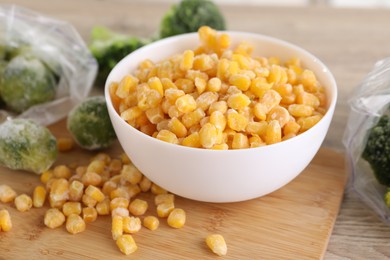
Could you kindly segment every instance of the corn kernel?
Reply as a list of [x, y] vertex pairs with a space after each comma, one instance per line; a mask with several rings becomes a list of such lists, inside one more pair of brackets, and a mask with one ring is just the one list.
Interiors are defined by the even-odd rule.
[[240, 149], [249, 148], [249, 144], [248, 137], [244, 134], [240, 133], [236, 133], [233, 138], [232, 145], [232, 149]]
[[223, 256], [227, 254], [227, 246], [223, 236], [218, 234], [211, 234], [206, 237], [206, 243], [208, 247], [209, 247], [211, 251], [219, 256]]
[[37, 186], [34, 188], [33, 197], [33, 205], [35, 208], [39, 208], [43, 206], [46, 198], [46, 189], [42, 186]]
[[53, 170], [53, 174], [54, 178], [63, 178], [68, 179], [72, 176], [72, 172], [71, 171], [67, 166], [63, 165], [57, 165]]
[[165, 194], [169, 192], [168, 191], [158, 185], [154, 183], [152, 183], [151, 190], [152, 194], [157, 195], [161, 194]]
[[66, 226], [67, 231], [72, 234], [76, 234], [85, 231], [86, 227], [85, 221], [78, 215], [74, 214], [72, 214], [67, 217]]
[[187, 129], [199, 123], [201, 119], [205, 117], [205, 112], [200, 108], [198, 108], [193, 111], [185, 114], [184, 114], [182, 118], [182, 122], [183, 124]]
[[98, 215], [109, 215], [110, 213], [110, 202], [109, 198], [105, 198], [103, 201], [96, 204], [96, 208], [95, 206]]
[[288, 110], [283, 107], [279, 106], [276, 106], [270, 110], [267, 116], [267, 121], [276, 120], [279, 122], [280, 127], [284, 127], [285, 124], [289, 121], [290, 121], [290, 115], [288, 111]]
[[202, 147], [201, 146], [199, 134], [198, 132], [194, 132], [183, 139], [182, 144], [184, 146], [198, 148]]
[[77, 180], [75, 180], [71, 182], [69, 186], [69, 200], [72, 201], [81, 201], [84, 190], [84, 184], [81, 182]]
[[293, 104], [288, 106], [288, 110], [291, 115], [295, 117], [307, 117], [312, 115], [314, 110], [312, 106], [300, 104]]
[[132, 236], [128, 234], [124, 235], [120, 235], [116, 240], [116, 243], [121, 252], [125, 254], [125, 255], [129, 255], [136, 251], [138, 248]]
[[299, 118], [297, 121], [297, 122], [300, 126], [300, 132], [303, 132], [311, 128], [320, 121], [323, 116], [321, 115], [314, 115], [312, 116]]
[[216, 144], [218, 136], [218, 130], [215, 125], [214, 125], [210, 123], [205, 123], [207, 124], [203, 125], [199, 133], [199, 137], [202, 147], [206, 148], [210, 148], [215, 144]]
[[8, 232], [9, 231], [12, 229], [12, 221], [9, 213], [6, 209], [2, 209], [1, 211], [0, 209], [0, 231]]
[[123, 217], [119, 216], [113, 216], [112, 219], [112, 227], [111, 231], [113, 239], [116, 240], [121, 236], [123, 235]]
[[168, 129], [173, 133], [179, 138], [183, 138], [183, 137], [187, 136], [187, 130], [183, 123], [178, 119], [178, 118], [174, 117], [169, 121], [168, 125]]
[[180, 112], [185, 113], [191, 112], [195, 110], [197, 106], [197, 104], [195, 100], [191, 95], [187, 94], [186, 95], [179, 97], [175, 102], [175, 104], [177, 108]]
[[158, 205], [164, 203], [172, 202], [172, 203], [174, 202], [174, 198], [175, 198], [174, 194], [171, 194], [168, 193], [164, 194], [159, 194], [155, 196], [154, 201], [155, 205]]
[[85, 193], [85, 194], [89, 196], [98, 202], [100, 202], [104, 200], [105, 196], [102, 191], [98, 188], [92, 185], [90, 185], [86, 188]]
[[90, 196], [86, 194], [83, 194], [82, 197], [82, 199], [81, 199], [84, 205], [90, 207], [95, 207], [95, 206], [97, 203], [97, 201], [93, 198]]
[[202, 109], [203, 111], [207, 111], [210, 105], [218, 100], [218, 94], [213, 92], [207, 91], [203, 93], [196, 99], [196, 101], [197, 107]]
[[186, 219], [186, 214], [184, 210], [179, 208], [175, 208], [177, 209], [172, 210], [169, 215], [167, 221], [168, 225], [174, 228], [181, 228], [184, 226]]
[[129, 210], [126, 208], [116, 207], [118, 208], [116, 208], [111, 211], [111, 215], [112, 217], [116, 216], [125, 217], [130, 215]]
[[53, 170], [47, 170], [43, 172], [40, 177], [40, 181], [44, 184], [47, 184], [48, 181], [53, 178], [54, 175]]
[[157, 205], [157, 214], [160, 218], [164, 218], [168, 217], [170, 213], [174, 210], [174, 202], [172, 201], [165, 201], [167, 202], [163, 202]]
[[267, 126], [265, 134], [264, 139], [267, 145], [276, 143], [281, 141], [281, 128], [279, 122], [276, 120], [271, 120]]
[[82, 210], [80, 202], [67, 202], [63, 204], [62, 211], [65, 216], [70, 216], [72, 214], [80, 215]]
[[149, 216], [145, 217], [143, 221], [143, 225], [150, 230], [151, 230], [153, 231], [157, 229], [159, 225], [159, 221], [157, 217], [153, 216]]
[[162, 96], [164, 95], [164, 91], [163, 86], [161, 80], [157, 77], [150, 77], [148, 81], [148, 85], [150, 89], [154, 89], [155, 90]]
[[296, 122], [292, 120], [290, 120], [284, 125], [283, 130], [283, 135], [286, 136], [292, 134], [298, 134], [299, 131], [301, 126]]
[[180, 65], [180, 69], [184, 71], [189, 70], [192, 68], [194, 59], [194, 52], [191, 50], [187, 50], [185, 51], [184, 51], [182, 59]]
[[123, 208], [127, 208], [129, 205], [129, 199], [120, 197], [119, 197], [112, 199], [110, 202], [110, 209], [113, 210], [116, 208], [120, 207]]
[[248, 106], [251, 102], [248, 96], [244, 94], [240, 93], [238, 93], [230, 95], [227, 101], [227, 103], [229, 107], [237, 110], [240, 110]]
[[227, 124], [230, 129], [237, 131], [244, 131], [246, 128], [248, 124], [248, 121], [246, 117], [238, 113], [234, 110], [230, 110], [230, 108], [227, 113]]
[[82, 209], [83, 216], [83, 220], [86, 222], [94, 222], [97, 218], [98, 213], [96, 208], [90, 207], [86, 207]]
[[125, 216], [127, 217], [123, 217], [123, 231], [126, 233], [131, 233], [129, 234], [137, 233], [141, 228], [142, 227], [140, 218], [136, 217], [135, 217]]
[[137, 216], [139, 215], [143, 215], [146, 211], [148, 209], [148, 205], [147, 201], [139, 199], [136, 199], [130, 203], [129, 208], [130, 213]]
[[58, 151], [63, 152], [67, 152], [73, 149], [74, 145], [74, 142], [72, 138], [66, 137], [59, 137], [61, 138], [57, 138], [57, 143]]
[[4, 203], [7, 203], [13, 201], [17, 195], [17, 194], [10, 186], [6, 185], [2, 184], [4, 185], [0, 185], [0, 201]]
[[65, 202], [65, 201], [69, 199], [69, 184], [67, 180], [63, 178], [59, 179], [54, 179], [53, 183], [52, 183], [49, 195], [49, 200], [51, 208], [52, 207], [62, 207], [62, 206]]
[[179, 141], [178, 140], [177, 136], [175, 134], [168, 130], [162, 130], [160, 131], [159, 131], [156, 137], [158, 139], [169, 143], [178, 144]]
[[51, 208], [46, 211], [44, 218], [44, 224], [48, 227], [53, 229], [58, 227], [62, 226], [65, 221], [65, 217], [63, 213], [59, 210], [56, 208]]

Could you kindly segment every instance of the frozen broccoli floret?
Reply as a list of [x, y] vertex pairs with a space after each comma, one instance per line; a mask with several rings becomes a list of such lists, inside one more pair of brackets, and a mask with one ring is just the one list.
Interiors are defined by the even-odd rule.
[[116, 139], [116, 135], [111, 122], [108, 112], [105, 100], [103, 96], [97, 96], [95, 97], [90, 97], [76, 107], [69, 113], [67, 121], [67, 128], [77, 143], [83, 148], [90, 150], [100, 149], [109, 147]]
[[57, 82], [55, 74], [39, 59], [29, 54], [25, 53], [25, 54], [17, 56], [10, 60], [8, 64], [5, 67], [2, 74], [2, 80], [0, 86], [0, 95], [8, 107], [15, 112], [23, 112], [32, 106], [50, 101], [55, 98]]
[[222, 14], [219, 9], [212, 1], [208, 0], [183, 0], [178, 4], [172, 6], [170, 10], [166, 13], [161, 22], [160, 27], [160, 37], [163, 38], [171, 36], [185, 33], [194, 32], [198, 31], [199, 27], [206, 25], [214, 29], [219, 30], [225, 30], [225, 20]]
[[39, 174], [50, 168], [57, 158], [57, 144], [56, 139], [47, 128], [27, 119], [16, 119], [12, 120], [8, 120], [1, 124], [0, 125], [0, 164], [12, 169], [30, 171]]
[[369, 130], [367, 142], [364, 150], [362, 156], [370, 165], [379, 183], [383, 185], [390, 186], [390, 115], [384, 114], [379, 120], [377, 124]]
[[111, 71], [118, 62], [130, 53], [148, 43], [150, 41], [137, 38], [137, 37], [125, 35], [113, 32], [105, 27], [96, 27], [92, 29], [91, 38], [91, 43], [89, 47], [93, 55], [98, 63], [98, 74], [96, 80], [96, 84], [100, 86], [104, 86], [106, 79]]

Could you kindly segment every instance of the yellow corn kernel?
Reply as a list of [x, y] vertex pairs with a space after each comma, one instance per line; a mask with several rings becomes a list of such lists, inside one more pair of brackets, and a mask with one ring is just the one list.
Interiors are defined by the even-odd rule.
[[110, 199], [114, 199], [115, 198], [120, 197], [128, 199], [130, 199], [130, 195], [127, 190], [123, 187], [119, 187], [115, 189], [110, 192]]
[[[118, 184], [115, 182], [111, 180], [107, 181], [103, 184], [102, 190], [103, 194], [104, 194], [108, 196], [109, 196], [111, 192], [117, 188], [118, 188]], [[118, 174], [117, 176], [119, 176]]]
[[199, 134], [198, 132], [193, 132], [195, 133], [192, 133], [183, 139], [182, 144], [184, 146], [192, 147], [196, 148], [200, 148], [201, 146]]
[[258, 120], [262, 121], [266, 120], [267, 114], [267, 108], [264, 104], [260, 103], [256, 103], [253, 108], [252, 111], [254, 115]]
[[124, 120], [130, 123], [131, 122], [134, 120], [135, 120], [142, 115], [143, 110], [140, 108], [136, 106], [129, 108], [120, 113], [120, 117]]
[[143, 176], [141, 172], [133, 165], [131, 164], [127, 164], [129, 165], [124, 165], [121, 171], [121, 181], [127, 182], [131, 184], [138, 184], [141, 180]]
[[68, 216], [72, 214], [80, 215], [82, 210], [81, 203], [79, 202], [67, 202], [63, 204], [62, 211], [65, 216]]
[[175, 134], [168, 130], [164, 130], [164, 129], [160, 131], [159, 131], [156, 137], [156, 138], [165, 142], [176, 144], [179, 142], [177, 136]]
[[140, 85], [138, 86], [137, 87], [137, 99], [138, 101], [137, 106], [142, 109], [141, 110], [145, 111], [149, 109], [157, 106], [161, 103], [162, 99], [162, 96], [158, 90], [152, 89], [145, 85]]
[[225, 128], [227, 124], [227, 122], [226, 118], [222, 112], [218, 111], [214, 111], [210, 116], [210, 120], [209, 122], [215, 126], [218, 130], [223, 131]]
[[211, 123], [207, 123], [203, 125], [199, 132], [199, 137], [202, 147], [206, 148], [210, 149], [209, 148], [213, 147], [213, 145], [217, 143], [218, 134], [218, 130], [216, 126]]
[[218, 77], [214, 77], [210, 79], [207, 83], [207, 91], [214, 92], [219, 92], [222, 86], [221, 78], [220, 80]]
[[206, 112], [210, 105], [218, 100], [218, 94], [213, 92], [207, 91], [203, 93], [196, 99], [196, 101], [197, 107], [202, 109], [202, 110]]
[[232, 149], [242, 149], [249, 148], [249, 144], [248, 137], [244, 134], [240, 133], [236, 133], [233, 138], [232, 145]]
[[180, 112], [185, 113], [191, 112], [195, 110], [197, 106], [197, 104], [195, 100], [191, 95], [187, 94], [186, 95], [179, 97], [175, 102], [175, 104], [177, 108]]
[[149, 88], [152, 89], [156, 90], [161, 96], [161, 98], [164, 94], [164, 91], [163, 86], [161, 80], [157, 77], [151, 77], [150, 79], [149, 77], [148, 84]]
[[108, 165], [108, 169], [111, 175], [114, 175], [119, 174], [122, 168], [122, 163], [120, 159], [112, 159]]
[[287, 74], [286, 69], [280, 66], [276, 65], [272, 65], [270, 69], [269, 75], [267, 79], [268, 81], [268, 82], [276, 84], [283, 84], [287, 83]]
[[249, 88], [251, 84], [251, 80], [250, 79], [247, 75], [239, 74], [234, 74], [236, 75], [232, 75], [229, 79], [229, 82], [230, 84], [235, 86], [242, 91], [247, 91]]
[[4, 209], [0, 210], [0, 231], [8, 232], [9, 231], [12, 229], [12, 221], [9, 213], [8, 210]]
[[205, 54], [202, 54], [195, 56], [193, 62], [193, 68], [194, 70], [198, 70], [204, 72], [210, 70], [214, 67], [215, 63], [216, 62], [212, 59], [211, 55]]
[[120, 98], [125, 98], [131, 92], [135, 90], [135, 88], [139, 81], [138, 78], [135, 77], [131, 75], [126, 75], [119, 83], [119, 84], [116, 91], [116, 96], [118, 96]]
[[268, 123], [264, 121], [258, 122], [256, 122], [252, 121], [254, 122], [249, 122], [245, 130], [246, 132], [250, 134], [263, 135], [263, 134], [265, 131], [267, 124]]
[[71, 182], [69, 186], [69, 200], [72, 201], [80, 201], [82, 197], [84, 190], [84, 184], [81, 182], [77, 180], [75, 180]]
[[157, 67], [154, 67], [152, 70], [154, 69], [154, 71], [148, 75], [150, 79], [151, 76], [156, 76], [160, 78], [165, 78], [172, 79], [173, 75], [173, 67], [171, 62], [169, 61], [163, 61], [162, 63], [157, 65]]
[[292, 120], [290, 120], [284, 125], [283, 130], [283, 135], [285, 136], [293, 134], [295, 135], [298, 134], [299, 131], [301, 126], [296, 122]]
[[123, 235], [123, 217], [119, 216], [113, 216], [112, 218], [112, 222], [111, 231], [113, 239], [116, 240], [121, 236]]
[[31, 197], [25, 194], [21, 194], [16, 197], [14, 201], [16, 208], [18, 211], [23, 212], [30, 210], [32, 206], [32, 201]]
[[165, 194], [159, 194], [155, 196], [154, 201], [155, 205], [158, 205], [164, 203], [168, 203], [172, 202], [172, 203], [174, 202], [174, 198], [175, 198], [174, 194], [167, 193]]
[[208, 247], [209, 247], [211, 251], [219, 256], [223, 256], [227, 254], [227, 246], [225, 240], [223, 236], [219, 234], [211, 234], [206, 237], [206, 243]]
[[138, 248], [132, 236], [128, 234], [124, 234], [126, 235], [121, 235], [116, 239], [116, 243], [121, 252], [125, 254], [125, 255], [129, 255], [136, 251]]
[[136, 199], [130, 203], [129, 208], [129, 212], [134, 215], [136, 216], [143, 215], [146, 211], [148, 209], [148, 205], [147, 201], [139, 199]]
[[49, 198], [50, 206], [53, 207], [62, 207], [62, 206], [69, 198], [69, 184], [67, 180], [63, 178], [59, 179], [54, 179], [50, 189]]
[[165, 189], [154, 183], [152, 183], [151, 190], [152, 194], [156, 195], [163, 194], [165, 194], [169, 192]]
[[[101, 152], [99, 153], [98, 153], [94, 156], [91, 158], [90, 163], [91, 161], [90, 165], [87, 166], [90, 167], [87, 171], [93, 171], [98, 173], [102, 172], [102, 168], [104, 168], [104, 166], [109, 164], [111, 161], [111, 157], [106, 153]], [[98, 163], [94, 165], [93, 162], [95, 161], [99, 161], [104, 163], [103, 165]]]
[[157, 229], [159, 225], [159, 221], [157, 217], [153, 216], [149, 216], [145, 217], [143, 221], [143, 225], [150, 230], [151, 230], [153, 231]]
[[49, 170], [51, 169], [45, 171], [41, 174], [40, 179], [40, 180], [43, 184], [47, 184], [48, 181], [53, 178], [53, 170]]
[[174, 228], [182, 228], [184, 225], [186, 221], [186, 214], [184, 210], [179, 208], [175, 208], [175, 209], [171, 211], [167, 219], [167, 221], [168, 225]]
[[177, 86], [173, 83], [171, 79], [167, 78], [162, 78], [160, 79], [163, 86], [164, 91], [168, 89], [177, 89]]
[[123, 217], [123, 231], [126, 233], [131, 233], [129, 234], [137, 233], [141, 228], [142, 227], [140, 218], [131, 216], [125, 216], [127, 217]]
[[271, 109], [280, 104], [281, 98], [280, 94], [274, 90], [271, 89], [271, 90], [266, 91], [260, 100], [259, 103], [263, 104], [266, 108], [266, 112], [268, 113]]
[[157, 124], [158, 123], [162, 120], [164, 119], [164, 113], [161, 107], [160, 106], [158, 107], [152, 108], [145, 111], [146, 116], [149, 121], [153, 124]]
[[74, 214], [72, 214], [67, 217], [66, 226], [67, 231], [72, 234], [76, 234], [85, 231], [86, 227], [85, 221], [78, 215]]
[[62, 178], [69, 179], [72, 175], [72, 173], [68, 166], [62, 165], [57, 165], [53, 170], [53, 174], [54, 178]]
[[279, 106], [276, 106], [270, 110], [267, 116], [267, 121], [276, 120], [279, 122], [280, 127], [284, 127], [285, 124], [289, 121], [290, 121], [290, 115], [288, 111], [288, 110], [283, 107]]
[[250, 148], [253, 148], [262, 146], [266, 145], [262, 139], [257, 135], [256, 135], [249, 137], [249, 142]]
[[123, 164], [127, 164], [131, 163], [131, 161], [126, 153], [122, 153], [120, 156], [120, 158]]
[[300, 104], [293, 104], [288, 106], [288, 111], [292, 116], [297, 117], [307, 117], [312, 115], [314, 110], [312, 106]]
[[145, 176], [144, 175], [141, 181], [140, 181], [138, 185], [139, 187], [142, 192], [148, 192], [150, 189], [152, 185], [152, 182]]
[[86, 188], [85, 193], [85, 194], [89, 196], [98, 202], [100, 202], [104, 200], [105, 196], [102, 191], [98, 188], [92, 185], [90, 185]]
[[169, 215], [174, 209], [175, 208], [174, 203], [173, 201], [165, 201], [167, 202], [163, 202], [157, 205], [156, 212], [157, 210], [157, 215], [161, 218], [165, 218], [169, 216]]
[[301, 133], [311, 128], [321, 120], [323, 116], [321, 115], [314, 115], [312, 116], [299, 118], [297, 121], [297, 122], [300, 126], [300, 131]]
[[169, 104], [175, 104], [176, 100], [181, 97], [185, 95], [185, 92], [183, 90], [170, 88], [170, 89], [165, 90], [165, 97], [169, 102]]
[[243, 109], [248, 106], [251, 102], [248, 96], [244, 94], [240, 93], [238, 93], [230, 95], [227, 101], [227, 103], [229, 107], [234, 109], [239, 110]]
[[63, 152], [67, 152], [73, 149], [74, 145], [74, 142], [72, 138], [68, 137], [59, 137], [61, 138], [57, 138], [57, 145], [58, 151]]
[[227, 150], [229, 149], [229, 145], [226, 143], [222, 143], [220, 144], [216, 144], [210, 149], [215, 150]]
[[207, 85], [207, 81], [205, 79], [198, 77], [196, 77], [194, 81], [195, 86], [197, 90], [198, 95], [199, 94], [202, 94], [206, 89]]
[[192, 69], [194, 58], [194, 52], [191, 50], [187, 50], [185, 51], [184, 51], [180, 64], [180, 69], [184, 71]]
[[228, 34], [222, 33], [224, 34], [221, 34], [218, 38], [218, 45], [221, 50], [223, 50], [229, 48], [230, 44], [231, 44], [230, 37]]
[[82, 199], [81, 199], [84, 205], [90, 207], [94, 207], [97, 203], [97, 201], [93, 198], [90, 196], [86, 194], [83, 194], [82, 197]]
[[87, 166], [80, 166], [76, 167], [75, 171], [75, 175], [79, 176], [80, 177], [81, 177], [85, 174], [87, 170]]
[[17, 194], [10, 186], [3, 184], [4, 185], [0, 185], [0, 201], [4, 203], [12, 202], [15, 198], [17, 195]]
[[229, 109], [227, 113], [227, 124], [230, 129], [237, 131], [244, 131], [246, 128], [248, 124], [248, 120], [245, 116], [238, 113], [234, 110]]
[[304, 70], [301, 75], [300, 78], [300, 82], [303, 86], [305, 90], [309, 92], [314, 93], [318, 91], [317, 80], [315, 75], [313, 72], [313, 71], [308, 70]]
[[113, 210], [116, 208], [120, 207], [123, 208], [127, 208], [129, 205], [129, 199], [120, 197], [116, 197], [118, 198], [113, 198], [110, 202], [110, 209]]
[[181, 138], [187, 136], [187, 130], [183, 123], [178, 119], [179, 118], [174, 117], [169, 121], [168, 125], [168, 129], [172, 132], [179, 138]]
[[142, 61], [139, 66], [139, 68], [144, 69], [151, 68], [155, 66], [153, 62], [154, 61], [152, 61], [148, 59], [147, 59], [143, 61]]
[[117, 90], [119, 85], [117, 82], [111, 82], [109, 86], [109, 94], [112, 101], [114, 107], [116, 111], [118, 111], [119, 105], [122, 99], [117, 96], [116, 93]]
[[224, 114], [227, 112], [228, 106], [226, 101], [221, 100], [211, 104], [209, 107], [208, 112], [211, 115], [214, 111], [218, 111]]
[[62, 226], [65, 221], [65, 217], [64, 215], [59, 209], [55, 208], [51, 208], [46, 211], [44, 218], [44, 224], [48, 227], [52, 229]]
[[281, 141], [281, 128], [279, 122], [276, 120], [272, 120], [268, 123], [264, 136], [264, 141], [265, 141], [267, 145], [276, 143]]
[[45, 187], [41, 186], [37, 186], [34, 188], [33, 195], [33, 205], [35, 208], [39, 208], [43, 206], [46, 198], [46, 191]]
[[272, 88], [273, 84], [274, 83], [268, 83], [264, 77], [260, 77], [253, 79], [249, 88], [252, 93], [259, 98], [262, 98], [265, 93]]
[[127, 208], [123, 208], [119, 207], [117, 208], [116, 208], [111, 211], [111, 215], [112, 217], [116, 216], [125, 217], [130, 215], [129, 210]]
[[193, 111], [185, 114], [182, 117], [182, 122], [186, 128], [189, 128], [199, 123], [201, 119], [205, 117], [205, 112], [200, 108], [198, 108]]
[[97, 218], [98, 213], [96, 208], [90, 207], [86, 207], [82, 209], [83, 216], [83, 220], [86, 222], [94, 222]]
[[302, 92], [296, 96], [296, 103], [298, 104], [302, 104], [311, 106], [314, 108], [316, 108], [320, 106], [320, 99], [315, 95], [311, 93], [306, 92]]
[[100, 186], [100, 185], [102, 182], [102, 178], [98, 173], [92, 172], [86, 172], [82, 177], [82, 179], [81, 180], [85, 187], [86, 186], [92, 185], [95, 186]]
[[296, 136], [296, 134], [291, 133], [287, 135], [285, 135], [282, 137], [282, 141], [284, 141], [292, 138]]
[[[177, 107], [174, 105], [173, 105], [169, 107], [168, 112], [168, 116], [171, 118], [175, 117], [179, 117], [183, 115], [183, 112], [179, 111]], [[168, 126], [168, 124], [166, 124], [166, 129]], [[157, 129], [159, 128], [158, 126], [160, 125], [157, 125]], [[169, 124], [169, 121], [168, 122]]]
[[110, 200], [109, 198], [105, 198], [102, 202], [97, 203], [95, 207], [98, 215], [109, 215], [110, 213]]
[[195, 88], [195, 85], [193, 81], [189, 79], [182, 78], [178, 78], [174, 83], [178, 88], [178, 89], [183, 90], [186, 94], [190, 94], [190, 93], [194, 92]]

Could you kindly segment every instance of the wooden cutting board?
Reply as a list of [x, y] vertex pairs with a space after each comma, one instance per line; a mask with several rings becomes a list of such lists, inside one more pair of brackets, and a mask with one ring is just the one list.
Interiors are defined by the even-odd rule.
[[[294, 180], [282, 188], [266, 196], [245, 202], [220, 204], [199, 202], [177, 197], [175, 203], [176, 207], [184, 208], [188, 216], [186, 224], [182, 229], [169, 228], [164, 219], [160, 219], [160, 227], [153, 232], [144, 228], [134, 236], [139, 249], [130, 256], [137, 259], [212, 259], [217, 256], [210, 252], [205, 244], [205, 237], [211, 233], [219, 233], [224, 236], [228, 246], [228, 253], [223, 259], [322, 259], [339, 210], [347, 177], [344, 167], [343, 155], [328, 149], [322, 148], [308, 167]], [[64, 226], [54, 230], [44, 227], [43, 216], [47, 207], [31, 210], [27, 212], [18, 212], [12, 204], [4, 204], [0, 203], [0, 208], [9, 209], [13, 223], [13, 229], [9, 232], [0, 232], [0, 259], [109, 259], [125, 257], [117, 248], [111, 237], [111, 221], [109, 216], [100, 216], [96, 222], [88, 223], [86, 231], [75, 235], [68, 234]], [[39, 182], [39, 176], [21, 171], [14, 171], [0, 167], [0, 184], [8, 184], [18, 192], [31, 195], [34, 188]], [[76, 163], [85, 166], [94, 153], [75, 148], [72, 152], [60, 154], [56, 164]], [[65, 130], [64, 121], [50, 127], [52, 131], [57, 137], [70, 135]], [[118, 142], [113, 147], [105, 151], [113, 157], [119, 156], [122, 152]], [[142, 196], [152, 204], [152, 197], [149, 193]], [[156, 215], [153, 205], [146, 213]]]

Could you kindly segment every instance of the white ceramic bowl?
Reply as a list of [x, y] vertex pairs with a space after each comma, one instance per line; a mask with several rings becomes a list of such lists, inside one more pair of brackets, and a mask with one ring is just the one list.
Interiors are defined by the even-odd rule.
[[288, 140], [276, 144], [255, 148], [236, 150], [211, 150], [192, 148], [172, 144], [161, 141], [142, 133], [125, 122], [114, 109], [109, 96], [108, 86], [111, 81], [119, 81], [127, 73], [134, 71], [140, 62], [147, 58], [157, 62], [174, 54], [180, 53], [187, 49], [195, 49], [199, 43], [197, 33], [188, 34], [167, 38], [148, 45], [130, 54], [117, 64], [108, 77], [105, 88], [105, 94], [110, 117], [119, 140], [124, 150], [138, 169], [152, 181], [175, 194], [191, 199], [210, 202], [233, 202], [246, 200], [262, 196], [279, 189], [299, 175], [310, 162], [320, 147], [327, 133], [335, 108], [337, 96], [337, 87], [333, 76], [326, 66], [317, 58], [303, 49], [286, 42], [270, 37], [251, 33], [235, 32], [226, 32], [231, 36], [232, 46], [244, 40], [255, 46], [253, 56], [277, 56], [284, 60], [293, 57], [300, 58], [304, 67], [312, 70], [325, 88], [328, 101], [326, 114], [320, 122], [306, 132]]

